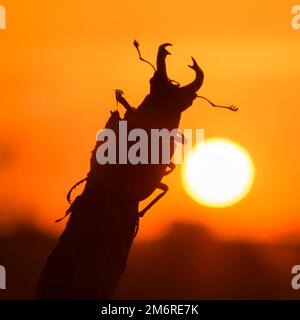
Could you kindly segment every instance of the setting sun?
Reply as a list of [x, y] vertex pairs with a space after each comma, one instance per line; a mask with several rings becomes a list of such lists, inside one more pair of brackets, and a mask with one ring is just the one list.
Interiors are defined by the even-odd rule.
[[189, 195], [198, 202], [206, 206], [215, 207], [224, 207], [232, 205], [242, 199], [248, 193], [251, 188], [254, 177], [254, 165], [247, 151], [237, 144], [229, 140], [217, 138], [207, 140], [205, 143], [197, 145], [194, 149], [188, 156], [183, 167], [183, 179], [185, 188]]

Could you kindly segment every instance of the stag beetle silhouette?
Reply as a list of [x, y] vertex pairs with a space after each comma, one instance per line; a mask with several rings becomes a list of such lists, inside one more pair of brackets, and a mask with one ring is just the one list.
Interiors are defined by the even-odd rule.
[[[179, 127], [181, 113], [189, 107], [197, 97], [197, 91], [201, 88], [204, 78], [204, 74], [194, 58], [192, 58], [193, 64], [188, 66], [196, 73], [195, 80], [191, 83], [182, 87], [176, 82], [169, 79], [166, 68], [166, 57], [171, 54], [166, 48], [172, 44], [166, 43], [159, 46], [157, 57], [157, 69], [151, 64], [155, 71], [153, 76], [150, 80], [150, 92], [141, 104], [136, 108], [132, 107], [124, 97], [122, 91], [116, 91], [116, 100], [126, 108], [125, 118], [128, 122], [128, 130], [135, 128], [142, 128], [149, 134], [151, 129], [167, 129], [170, 131]], [[140, 212], [139, 216], [143, 216], [147, 210], [163, 196], [168, 191], [168, 187], [161, 182], [162, 178], [173, 171], [175, 167], [172, 163], [168, 164], [130, 165], [132, 164], [100, 166], [96, 160], [96, 153], [100, 143], [98, 142], [92, 153], [91, 164], [91, 169], [86, 179], [82, 180], [74, 186], [71, 190], [79, 184], [85, 181], [87, 182], [83, 194], [95, 188], [95, 185], [103, 184], [110, 185], [116, 194], [122, 193], [125, 196], [139, 202], [147, 198], [158, 188], [163, 191], [155, 199]], [[118, 121], [122, 119], [117, 111], [111, 113], [111, 116], [106, 125], [106, 127], [117, 130]], [[148, 62], [141, 57], [136, 40], [134, 44], [138, 50], [141, 60]], [[175, 149], [171, 147], [170, 156], [171, 160]], [[70, 213], [74, 207], [72, 204], [67, 213]], [[70, 198], [70, 191], [68, 195], [68, 201]], [[140, 177], [145, 177], [142, 182]], [[75, 203], [81, 198], [76, 198]]]
[[[126, 110], [124, 118], [129, 121], [129, 129], [138, 128], [142, 128], [148, 132], [154, 128], [172, 130], [178, 128], [180, 120], [181, 113], [191, 106], [196, 98], [201, 98], [206, 100], [214, 107], [226, 108], [236, 112], [238, 108], [234, 106], [221, 106], [215, 104], [205, 97], [197, 95], [197, 91], [201, 88], [204, 78], [204, 73], [192, 56], [193, 64], [188, 66], [195, 71], [196, 76], [193, 82], [185, 86], [181, 87], [177, 81], [170, 80], [167, 74], [166, 67], [166, 57], [171, 54], [166, 48], [173, 45], [169, 43], [163, 44], [159, 47], [157, 57], [157, 70], [153, 65], [142, 57], [139, 48], [139, 44], [135, 39], [134, 44], [138, 52], [140, 60], [149, 64], [154, 70], [154, 75], [150, 80], [150, 93], [144, 100], [138, 108], [132, 107], [124, 97], [122, 90], [116, 90], [116, 99]], [[116, 166], [111, 170], [110, 175], [111, 181], [115, 181], [115, 192], [121, 192], [127, 196], [134, 199], [139, 202], [150, 196], [157, 188], [163, 191], [139, 213], [140, 218], [160, 199], [165, 195], [168, 190], [168, 186], [161, 182], [162, 178], [170, 173], [175, 169], [175, 165], [170, 161], [167, 165], [163, 164], [157, 165], [138, 165]], [[91, 170], [86, 178], [78, 182], [69, 192], [67, 198], [70, 202], [70, 195], [73, 189], [81, 183], [87, 181], [87, 188], [96, 181], [100, 182], [103, 176], [100, 172], [101, 170], [103, 174], [103, 166], [99, 167], [96, 162], [96, 153], [100, 143], [97, 143], [95, 148], [92, 153]], [[105, 127], [117, 131], [119, 121], [122, 120], [118, 111], [113, 111]], [[170, 151], [170, 159], [173, 157], [174, 149]], [[147, 177], [142, 184], [141, 177]], [[72, 205], [66, 213], [71, 213]]]
[[[90, 162], [90, 170], [86, 178], [78, 182], [70, 191], [67, 197], [69, 201], [72, 190], [79, 184], [86, 182], [83, 192], [71, 204], [65, 215], [72, 213], [64, 231], [56, 246], [48, 257], [38, 283], [36, 297], [40, 299], [105, 299], [111, 296], [118, 281], [125, 270], [128, 254], [133, 240], [138, 230], [139, 218], [168, 191], [168, 187], [160, 181], [163, 177], [173, 171], [175, 167], [172, 163], [146, 164], [110, 164], [100, 165], [97, 161], [96, 156], [97, 150], [101, 142], [97, 142], [92, 154]], [[166, 68], [166, 57], [170, 54], [167, 49], [172, 44], [166, 43], [161, 45], [158, 50], [156, 68], [140, 56], [139, 45], [135, 40], [134, 44], [138, 51], [140, 59], [150, 64], [154, 70], [154, 74], [150, 81], [150, 92], [138, 107], [134, 108], [129, 104], [120, 91], [116, 92], [117, 101], [124, 106], [126, 110], [125, 117], [127, 121], [128, 131], [137, 128], [143, 128], [149, 136], [151, 129], [165, 129], [172, 130], [178, 128], [182, 112], [192, 105], [194, 100], [199, 97], [197, 92], [203, 84], [204, 74], [193, 57], [190, 67], [195, 73], [195, 79], [189, 84], [181, 87], [178, 82], [169, 79]], [[118, 131], [118, 122], [122, 120], [118, 111], [113, 111], [105, 127]], [[162, 192], [142, 210], [138, 210], [139, 202], [149, 197], [158, 187]], [[174, 155], [174, 143], [170, 143], [170, 149], [169, 160]], [[224, 107], [236, 112], [236, 107]], [[219, 107], [203, 97], [215, 107]]]

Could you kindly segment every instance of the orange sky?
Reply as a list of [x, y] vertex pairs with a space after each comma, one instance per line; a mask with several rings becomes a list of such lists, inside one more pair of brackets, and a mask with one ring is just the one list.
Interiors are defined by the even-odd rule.
[[56, 225], [52, 222], [62, 215], [67, 207], [65, 195], [71, 185], [85, 176], [89, 167], [90, 150], [94, 147], [96, 131], [104, 125], [111, 108], [115, 106], [113, 89], [121, 87], [132, 104], [138, 105], [148, 92], [148, 82], [152, 72], [149, 66], [139, 62], [131, 41], [139, 39], [144, 56], [154, 62], [158, 45], [164, 42], [173, 42], [172, 56], [168, 58], [169, 77], [183, 83], [192, 80], [193, 74], [187, 67], [192, 54], [205, 71], [205, 81], [200, 93], [222, 104], [236, 104], [241, 108], [237, 114], [211, 108], [203, 102], [197, 101], [182, 117], [181, 128], [204, 128], [206, 137], [222, 136], [240, 144], [250, 152], [256, 167], [256, 177], [252, 191], [244, 200], [232, 207], [219, 209], [201, 207], [186, 194], [182, 187], [180, 167], [166, 180], [171, 192], [143, 218], [139, 238], [152, 237], [174, 220], [187, 219], [206, 225], [220, 237], [240, 238], [244, 237], [256, 240], [271, 240], [300, 232], [299, 191], [300, 170], [299, 133], [300, 32], [291, 28], [291, 11], [294, 1], [254, 1], [246, 4], [237, 0], [223, 1], [132, 1], [103, 2], [92, 0], [79, 1], [53, 0], [46, 3], [34, 0], [1, 0], [7, 11], [7, 31], [0, 30], [1, 49], [0, 54], [0, 92], [2, 111], [0, 122], [0, 160], [10, 154], [9, 163], [0, 162], [0, 205], [3, 212], [0, 223], [6, 227], [17, 220], [29, 218], [44, 229], [55, 232], [60, 231], [64, 224]]

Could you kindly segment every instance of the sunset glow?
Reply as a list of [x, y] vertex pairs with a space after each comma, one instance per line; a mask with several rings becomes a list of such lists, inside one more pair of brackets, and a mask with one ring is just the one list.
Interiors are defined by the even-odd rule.
[[[149, 80], [153, 74], [151, 67], [139, 60], [133, 41], [137, 38], [144, 58], [155, 64], [158, 45], [165, 42], [173, 43], [167, 61], [168, 76], [184, 86], [193, 79], [194, 74], [188, 66], [193, 55], [205, 73], [204, 85], [197, 93], [223, 105], [236, 104], [239, 108], [238, 112], [212, 108], [207, 102], [197, 99], [192, 106], [183, 113], [179, 128], [204, 129], [206, 138], [222, 136], [236, 142], [248, 151], [255, 164], [255, 183], [246, 197], [236, 205], [224, 208], [226, 215], [219, 215], [220, 208], [202, 207], [185, 193], [182, 184], [180, 166], [163, 180], [171, 189], [143, 221], [143, 231], [138, 236], [144, 239], [158, 236], [175, 221], [197, 222], [222, 237], [250, 239], [254, 241], [274, 240], [287, 235], [300, 233], [299, 206], [300, 153], [298, 145], [300, 108], [299, 96], [300, 52], [300, 30], [293, 30], [291, 9], [296, 2], [270, 1], [245, 3], [237, 0], [223, 1], [190, 1], [185, 5], [179, 1], [154, 1], [145, 6], [138, 2], [64, 1], [39, 2], [35, 0], [2, 0], [1, 4], [6, 8], [7, 30], [0, 30], [1, 42], [0, 64], [2, 76], [0, 80], [1, 104], [0, 172], [1, 176], [0, 201], [2, 211], [0, 228], [7, 230], [25, 221], [38, 227], [48, 233], [59, 235], [66, 223], [54, 224], [55, 220], [69, 208], [65, 196], [73, 184], [85, 177], [89, 169], [90, 153], [95, 144], [96, 133], [105, 126], [111, 110], [116, 108], [114, 88], [122, 89], [132, 106], [137, 107], [149, 92]], [[82, 191], [77, 188], [73, 197]]]
[[254, 177], [254, 166], [248, 153], [240, 146], [228, 140], [217, 138], [209, 140], [203, 144], [198, 145], [187, 158], [183, 171], [184, 186], [191, 197], [201, 204], [213, 207], [224, 207], [232, 205], [241, 200], [250, 190]]

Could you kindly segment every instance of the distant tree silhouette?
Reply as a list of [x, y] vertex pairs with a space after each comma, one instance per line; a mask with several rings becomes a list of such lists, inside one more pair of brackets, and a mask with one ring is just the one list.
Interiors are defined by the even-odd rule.
[[[290, 273], [291, 268], [299, 262], [300, 246], [299, 235], [290, 234], [288, 238], [277, 242], [269, 243], [238, 241], [223, 241], [214, 237], [204, 226], [178, 222], [169, 226], [165, 233], [158, 239], [135, 242], [130, 251], [130, 256], [128, 260], [128, 267], [114, 295], [116, 299], [240, 299], [300, 299], [299, 291], [292, 289], [290, 281], [294, 275]], [[45, 255], [55, 243], [55, 238], [48, 234], [40, 231], [30, 224], [22, 224], [9, 233], [5, 232], [0, 228], [0, 262], [8, 271], [7, 284], [7, 289], [1, 291], [0, 300], [32, 299], [38, 274], [43, 264]], [[0, 200], [0, 215], [7, 214]]]

